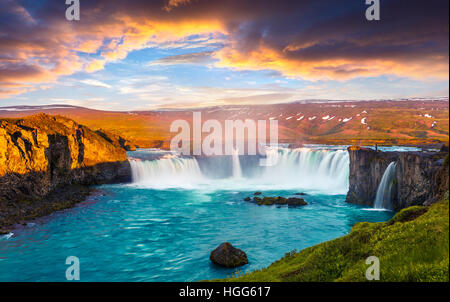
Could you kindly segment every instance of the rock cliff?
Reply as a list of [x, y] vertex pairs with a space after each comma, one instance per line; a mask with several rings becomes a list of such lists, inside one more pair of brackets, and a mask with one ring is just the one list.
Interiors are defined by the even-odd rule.
[[129, 181], [131, 173], [124, 149], [95, 132], [67, 118], [42, 114], [19, 119], [0, 119], [0, 227], [32, 217], [43, 215], [52, 209], [57, 209], [68, 206], [74, 202], [82, 200], [87, 193], [86, 186], [97, 184]]
[[392, 201], [394, 209], [397, 210], [413, 205], [430, 204], [442, 198], [446, 191], [448, 191], [448, 161], [444, 163], [444, 158], [448, 156], [448, 152], [383, 152], [370, 149], [350, 147], [348, 150], [350, 159], [350, 168], [349, 189], [346, 200], [350, 203], [373, 206], [377, 190], [384, 172], [389, 164], [394, 161], [397, 163]]
[[103, 129], [99, 129], [95, 131], [97, 134], [101, 136], [109, 142], [118, 147], [120, 147], [127, 151], [135, 151], [138, 146], [134, 144], [130, 141], [126, 139], [119, 135], [113, 133], [109, 131]]

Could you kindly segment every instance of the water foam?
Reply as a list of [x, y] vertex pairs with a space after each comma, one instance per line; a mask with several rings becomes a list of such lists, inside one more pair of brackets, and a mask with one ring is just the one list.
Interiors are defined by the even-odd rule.
[[[236, 155], [228, 156], [229, 160], [224, 162], [222, 158], [209, 158], [214, 162], [205, 166], [200, 158], [172, 155], [153, 160], [139, 160], [130, 158], [134, 186], [150, 188], [181, 188], [215, 190], [219, 189], [226, 190], [277, 190], [281, 189], [325, 192], [329, 194], [346, 194], [348, 187], [349, 165], [349, 159], [347, 150], [304, 148], [293, 149], [283, 148], [268, 148], [266, 152], [267, 161], [275, 164], [271, 166], [263, 167], [258, 165], [259, 161], [250, 161], [249, 157]], [[218, 171], [223, 171], [227, 169], [231, 170], [229, 174], [218, 178], [209, 176]]]
[[374, 203], [374, 209], [385, 209], [392, 210], [392, 191], [394, 184], [395, 176], [396, 162], [391, 162], [386, 169], [383, 175], [377, 190], [376, 197]]

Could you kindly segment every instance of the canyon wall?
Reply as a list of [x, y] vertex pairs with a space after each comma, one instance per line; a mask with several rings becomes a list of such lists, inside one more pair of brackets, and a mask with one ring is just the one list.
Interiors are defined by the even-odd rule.
[[77, 199], [83, 199], [86, 195], [86, 187], [90, 185], [130, 181], [131, 175], [131, 169], [126, 157], [126, 151], [117, 143], [67, 118], [42, 114], [19, 119], [0, 119], [0, 226], [13, 223], [31, 216], [39, 216], [42, 208], [48, 208], [48, 202], [52, 202], [52, 207], [58, 209], [68, 200], [77, 195]]
[[398, 210], [413, 205], [429, 204], [439, 200], [448, 190], [448, 160], [445, 160], [446, 155], [448, 157], [448, 152], [383, 152], [365, 148], [353, 147], [348, 148], [350, 164], [349, 190], [346, 198], [347, 202], [369, 206], [373, 206], [379, 184], [386, 168], [393, 161], [397, 162], [394, 185], [391, 199], [394, 209]]

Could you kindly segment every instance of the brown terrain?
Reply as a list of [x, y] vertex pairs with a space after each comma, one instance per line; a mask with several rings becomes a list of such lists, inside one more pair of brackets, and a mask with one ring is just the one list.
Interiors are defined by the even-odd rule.
[[79, 201], [84, 200], [89, 192], [88, 185], [115, 182], [128, 181], [130, 177], [130, 168], [127, 159], [123, 141], [113, 141], [118, 137], [99, 132], [95, 132], [65, 117], [57, 116], [50, 116], [42, 113], [24, 118], [12, 119], [8, 118], [0, 119], [0, 228], [32, 218], [44, 215], [55, 210], [68, 207]]
[[247, 119], [262, 120], [277, 119], [279, 126], [279, 142], [297, 145], [305, 143], [338, 144], [350, 145], [355, 144], [416, 145], [449, 142], [449, 100], [404, 100], [402, 101], [361, 101], [357, 102], [343, 101], [265, 105], [222, 106], [197, 109], [117, 112], [96, 110], [78, 107], [55, 105], [33, 107], [29, 106], [7, 107], [0, 108], [0, 117], [21, 117], [42, 112], [49, 114], [65, 116], [93, 129], [103, 129], [116, 137], [121, 136], [122, 140], [128, 140], [127, 145], [132, 148], [136, 145], [140, 147], [169, 147], [170, 139], [177, 133], [170, 133], [170, 125], [174, 120], [183, 119], [192, 122], [192, 111], [202, 112], [202, 122], [208, 119], [227, 120], [243, 120]]

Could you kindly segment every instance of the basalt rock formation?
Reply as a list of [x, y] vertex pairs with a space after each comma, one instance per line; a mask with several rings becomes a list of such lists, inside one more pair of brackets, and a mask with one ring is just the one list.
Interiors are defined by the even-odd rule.
[[84, 199], [90, 190], [86, 186], [98, 184], [131, 181], [131, 169], [126, 157], [126, 151], [97, 133], [67, 118], [42, 114], [19, 119], [0, 119], [0, 227], [19, 222], [31, 218], [44, 215], [57, 209], [64, 208]]
[[394, 161], [396, 164], [394, 187], [392, 191], [392, 202], [394, 210], [399, 210], [414, 205], [430, 204], [441, 199], [448, 190], [448, 174], [449, 170], [448, 163], [444, 160], [448, 153], [444, 151], [438, 152], [383, 152], [365, 148], [350, 147], [348, 150], [350, 159], [350, 166], [349, 189], [346, 199], [346, 202], [370, 206], [373, 206], [377, 190], [384, 172], [389, 164]]

